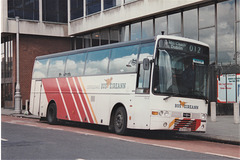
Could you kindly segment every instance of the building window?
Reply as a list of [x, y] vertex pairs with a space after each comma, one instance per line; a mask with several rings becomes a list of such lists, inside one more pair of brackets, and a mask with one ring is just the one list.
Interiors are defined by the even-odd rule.
[[175, 13], [177, 14], [173, 14], [168, 16], [168, 34], [177, 35], [177, 36], [181, 36], [181, 13]]
[[104, 45], [109, 44], [109, 29], [104, 29], [106, 30], [102, 30], [101, 33], [100, 38], [102, 39], [100, 40], [101, 44], [99, 45]]
[[13, 85], [12, 81], [13, 59], [13, 41], [12, 36], [9, 36], [1, 38], [1, 79], [1, 106], [4, 107], [12, 107], [12, 103], [8, 103], [8, 101], [12, 101], [13, 99]]
[[185, 37], [193, 39], [198, 40], [198, 22], [197, 13], [197, 9], [192, 9], [194, 10], [191, 10], [183, 12], [183, 19], [184, 37]]
[[167, 34], [167, 17], [165, 16], [163, 17], [161, 17], [155, 18], [155, 35], [158, 35]]
[[117, 27], [113, 27], [111, 28], [110, 29], [110, 43], [118, 43], [119, 41], [119, 28]]
[[121, 4], [121, 0], [104, 0], [104, 9], [112, 8], [113, 7], [122, 5]]
[[86, 15], [88, 15], [101, 11], [101, 0], [86, 0]]
[[209, 45], [210, 47], [210, 63], [216, 62], [216, 58], [215, 53], [216, 53], [215, 46], [216, 46], [215, 41], [216, 37], [215, 32], [215, 10], [214, 5], [210, 5], [208, 6], [199, 8], [199, 40]]
[[146, 39], [153, 38], [153, 19], [151, 19], [149, 20], [143, 21], [142, 24], [142, 39]]
[[11, 36], [6, 37], [2, 38], [1, 49], [1, 66], [2, 64], [1, 68], [2, 78], [10, 78], [12, 77], [12, 73], [13, 65], [12, 67], [13, 59], [13, 41]]
[[67, 23], [67, 0], [43, 0], [43, 21], [58, 22], [63, 23]]
[[121, 28], [121, 42], [129, 41], [129, 25], [127, 25], [122, 27]]
[[139, 22], [137, 23], [131, 24], [131, 33], [130, 31], [131, 35], [131, 38], [132, 42], [134, 40], [140, 40], [141, 38], [141, 22]]
[[83, 17], [84, 13], [83, 15], [84, 9], [83, 10], [84, 6], [83, 8], [84, 4], [83, 6], [83, 0], [71, 0], [71, 5], [70, 3], [71, 7], [70, 5], [71, 9], [71, 20], [76, 19], [82, 17]]
[[234, 18], [235, 12], [235, 0], [229, 0], [231, 1], [227, 1], [220, 3], [217, 4], [217, 39], [218, 45], [217, 43], [218, 49], [218, 63], [225, 64], [230, 64], [235, 62], [234, 59], [235, 41], [234, 26], [235, 22]]
[[15, 18], [17, 16], [21, 18], [19, 19], [39, 20], [39, 0], [8, 0], [8, 17], [11, 18]]
[[94, 47], [95, 46], [99, 46], [100, 44], [99, 40], [100, 36], [100, 33], [99, 32], [95, 32], [93, 33], [92, 34], [92, 46]]

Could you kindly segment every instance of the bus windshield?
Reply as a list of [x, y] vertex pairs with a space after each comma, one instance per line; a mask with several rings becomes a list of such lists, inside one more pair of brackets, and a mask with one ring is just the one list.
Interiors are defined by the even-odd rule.
[[208, 72], [207, 68], [208, 62], [207, 56], [201, 55], [203, 54], [198, 54], [190, 53], [185, 50], [181, 50], [168, 48], [162, 48], [160, 46], [157, 51], [155, 60], [153, 78], [153, 94], [159, 94], [171, 96], [187, 97], [196, 98], [206, 99], [207, 93], [207, 78]]

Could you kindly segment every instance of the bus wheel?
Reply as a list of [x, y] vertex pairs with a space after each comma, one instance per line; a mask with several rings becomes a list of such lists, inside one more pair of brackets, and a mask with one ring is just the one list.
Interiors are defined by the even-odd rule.
[[56, 104], [55, 103], [51, 103], [48, 108], [47, 113], [47, 120], [49, 124], [56, 124], [57, 123], [57, 119], [56, 115], [57, 111], [56, 108]]
[[127, 115], [125, 110], [124, 107], [120, 107], [116, 110], [114, 118], [114, 125], [115, 133], [120, 134], [118, 135], [122, 135], [126, 133], [127, 127]]

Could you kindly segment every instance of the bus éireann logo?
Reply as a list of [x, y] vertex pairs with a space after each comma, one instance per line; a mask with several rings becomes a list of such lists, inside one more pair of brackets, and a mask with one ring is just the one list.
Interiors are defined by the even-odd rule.
[[180, 104], [175, 104], [175, 108], [179, 108], [190, 109], [199, 109], [199, 106], [193, 105], [186, 105], [187, 102], [185, 102], [180, 100], [179, 103]]
[[181, 101], [179, 101], [181, 106], [184, 107], [186, 103], [186, 102], [179, 100]]
[[107, 84], [107, 89], [109, 87], [111, 83], [113, 78], [112, 77], [108, 79], [105, 79], [105, 80]]
[[113, 81], [113, 78], [111, 77], [107, 79], [105, 79], [103, 80], [107, 83], [102, 83], [101, 85], [101, 89], [125, 89], [126, 87], [126, 83], [115, 83], [111, 82]]

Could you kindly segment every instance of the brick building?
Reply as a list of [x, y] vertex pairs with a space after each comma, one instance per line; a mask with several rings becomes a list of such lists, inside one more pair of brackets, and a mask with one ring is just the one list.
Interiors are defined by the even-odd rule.
[[[77, 49], [126, 41], [151, 38], [159, 34], [163, 31], [167, 34], [191, 38], [202, 41], [210, 45], [210, 63], [216, 67], [220, 65], [226, 68], [234, 66], [238, 71], [240, 62], [240, 0], [183, 0], [179, 1], [159, 0], [50, 0], [2, 0], [1, 3], [1, 68], [1, 106], [7, 108], [14, 108], [14, 96], [16, 80], [16, 35], [18, 26], [15, 17], [20, 16], [19, 28], [20, 38], [20, 85], [23, 104], [25, 104], [25, 100], [29, 99], [32, 68], [36, 56], [59, 52], [68, 50]], [[216, 87], [209, 87], [209, 99], [216, 100]]]

